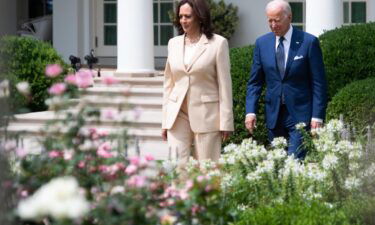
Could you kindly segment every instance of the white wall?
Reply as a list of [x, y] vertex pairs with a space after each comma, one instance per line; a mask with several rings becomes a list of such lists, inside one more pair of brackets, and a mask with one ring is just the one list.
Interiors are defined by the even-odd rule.
[[85, 7], [90, 7], [90, 1], [86, 0], [55, 0], [53, 4], [53, 45], [58, 52], [62, 55], [66, 62], [69, 62], [69, 56], [73, 55], [77, 56], [81, 58], [82, 63], [84, 63], [84, 56], [88, 54], [91, 41], [90, 40], [91, 34], [90, 17], [91, 11]]
[[367, 17], [367, 22], [375, 22], [375, 0], [367, 0], [367, 13], [366, 11]]
[[6, 35], [7, 34], [11, 35], [15, 35], [17, 30], [17, 2], [14, 0], [0, 0], [0, 36]]
[[230, 41], [230, 47], [237, 47], [244, 46], [255, 43], [256, 38], [270, 31], [267, 22], [265, 11], [266, 4], [270, 1], [268, 0], [225, 0], [226, 3], [234, 3], [232, 4], [238, 7], [239, 23], [237, 27], [235, 32]]

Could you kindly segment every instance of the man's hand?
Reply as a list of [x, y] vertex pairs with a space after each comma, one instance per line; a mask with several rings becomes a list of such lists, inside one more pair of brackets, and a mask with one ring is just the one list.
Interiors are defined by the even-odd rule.
[[230, 136], [232, 133], [231, 131], [221, 131], [222, 140], [223, 142], [227, 140]]
[[248, 133], [253, 134], [254, 130], [256, 127], [256, 116], [254, 115], [247, 115], [245, 119], [245, 123], [246, 129], [250, 132]]
[[167, 129], [162, 129], [161, 136], [164, 141], [167, 141]]
[[311, 123], [311, 129], [314, 129], [321, 128], [323, 124], [320, 122], [312, 120]]

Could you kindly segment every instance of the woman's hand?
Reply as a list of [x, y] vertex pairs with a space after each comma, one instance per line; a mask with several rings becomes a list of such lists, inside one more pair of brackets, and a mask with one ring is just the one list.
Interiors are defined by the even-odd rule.
[[162, 129], [161, 136], [164, 141], [167, 141], [167, 129]]
[[221, 131], [222, 141], [226, 141], [230, 136], [232, 133], [231, 131]]

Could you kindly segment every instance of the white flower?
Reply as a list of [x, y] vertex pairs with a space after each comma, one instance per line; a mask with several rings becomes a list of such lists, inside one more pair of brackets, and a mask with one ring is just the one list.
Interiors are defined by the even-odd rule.
[[355, 159], [359, 159], [362, 155], [362, 152], [357, 150], [353, 150], [349, 152], [349, 159], [351, 160]]
[[81, 192], [77, 181], [72, 177], [63, 177], [59, 178], [56, 178], [40, 188], [29, 198], [20, 202], [17, 210], [20, 217], [24, 219], [38, 219], [47, 216], [51, 216], [56, 219], [63, 219], [67, 218], [72, 219], [76, 219], [81, 217], [89, 211], [89, 204]]
[[287, 145], [287, 140], [283, 137], [276, 137], [278, 138], [274, 138], [271, 144], [273, 147], [278, 148], [285, 148]]
[[167, 174], [174, 172], [175, 169], [177, 168], [178, 162], [177, 160], [164, 160], [162, 164], [162, 167]]
[[116, 186], [112, 188], [110, 194], [113, 195], [119, 193], [124, 193], [125, 191], [125, 187], [123, 186]]
[[4, 97], [8, 97], [9, 95], [9, 80], [6, 79], [1, 82], [0, 83], [0, 98]]
[[355, 189], [359, 187], [361, 184], [361, 183], [360, 179], [359, 179], [355, 177], [350, 177], [346, 179], [345, 182], [344, 187], [349, 190]]
[[322, 162], [322, 164], [323, 168], [327, 170], [332, 169], [336, 166], [338, 162], [338, 158], [333, 154], [327, 154], [324, 158]]
[[301, 130], [305, 128], [306, 126], [306, 124], [302, 122], [301, 122], [297, 124], [296, 127], [297, 130]]
[[19, 92], [24, 95], [28, 95], [30, 94], [30, 90], [29, 83], [24, 81], [25, 82], [21, 82], [17, 83], [16, 87]]
[[276, 149], [268, 152], [267, 157], [268, 160], [274, 160], [285, 159], [283, 158], [287, 157], [287, 151], [286, 153], [285, 149], [281, 148], [282, 149]]
[[228, 144], [228, 145], [224, 147], [223, 152], [226, 153], [234, 152], [237, 147], [239, 147], [235, 144], [232, 143]]
[[230, 188], [234, 183], [234, 176], [232, 174], [228, 174], [224, 176], [221, 181], [221, 188], [225, 190], [226, 189]]
[[249, 173], [246, 177], [247, 180], [250, 181], [256, 181], [261, 179], [261, 177], [258, 172], [252, 172], [254, 173]]
[[342, 121], [335, 119], [331, 120], [330, 120], [326, 126], [327, 131], [332, 133], [341, 132], [344, 127], [344, 125]]
[[310, 164], [306, 165], [306, 172], [305, 174], [307, 178], [317, 181], [322, 181], [326, 178], [327, 174], [324, 171], [320, 170], [317, 164], [309, 163]]

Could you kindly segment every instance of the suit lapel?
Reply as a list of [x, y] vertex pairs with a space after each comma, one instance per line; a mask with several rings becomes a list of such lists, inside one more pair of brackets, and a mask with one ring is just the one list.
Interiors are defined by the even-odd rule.
[[197, 48], [192, 59], [187, 67], [186, 71], [190, 71], [193, 65], [197, 60], [203, 53], [206, 49], [207, 48], [208, 40], [204, 33], [202, 35], [197, 45]]
[[286, 65], [285, 74], [283, 79], [288, 75], [291, 65], [292, 64], [300, 46], [301, 46], [302, 42], [302, 40], [300, 37], [298, 30], [295, 28], [294, 27], [291, 40], [290, 45], [288, 56], [287, 64]]

